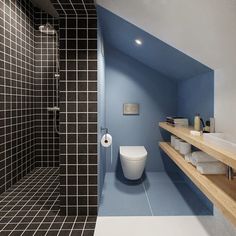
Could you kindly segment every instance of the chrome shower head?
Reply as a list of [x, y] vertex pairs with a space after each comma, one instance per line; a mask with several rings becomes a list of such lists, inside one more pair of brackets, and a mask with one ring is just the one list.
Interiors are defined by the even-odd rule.
[[55, 35], [57, 32], [51, 24], [47, 23], [47, 24], [39, 26], [39, 31], [42, 33], [49, 35]]

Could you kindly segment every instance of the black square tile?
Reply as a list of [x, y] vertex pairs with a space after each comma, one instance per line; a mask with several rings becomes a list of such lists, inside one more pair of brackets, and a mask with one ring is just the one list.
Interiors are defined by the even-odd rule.
[[35, 231], [27, 231], [29, 230], [25, 231], [22, 235], [23, 236], [30, 236], [34, 235]]
[[56, 231], [55, 230], [51, 231], [48, 231], [46, 235], [47, 236], [57, 236], [59, 232], [60, 231]]
[[[5, 231], [6, 230], [12, 230], [18, 225], [16, 224], [9, 224], [5, 225], [1, 225], [3, 226], [0, 228], [4, 228]], [[4, 227], [4, 226], [5, 226], [6, 227]]]
[[49, 223], [41, 223], [39, 229], [41, 230], [45, 230], [50, 228], [51, 224]]
[[67, 223], [65, 222], [62, 227], [62, 230], [69, 230], [73, 228], [73, 223]]
[[75, 223], [73, 229], [74, 230], [82, 230], [84, 227], [84, 223]]
[[34, 236], [43, 236], [47, 235], [47, 231], [43, 230], [45, 231], [39, 231], [35, 232]]
[[72, 230], [71, 235], [72, 236], [82, 236], [82, 232], [84, 231], [81, 230]]
[[[21, 236], [22, 235], [24, 231], [16, 230], [14, 230], [11, 234], [11, 235], [16, 236]], [[9, 235], [9, 231], [8, 234], [5, 235]]]
[[59, 230], [62, 226], [63, 223], [53, 223], [50, 228], [50, 230]]
[[35, 230], [41, 225], [38, 223], [39, 224], [33, 223], [29, 225], [27, 229], [28, 230]]
[[84, 230], [82, 236], [93, 236], [94, 234], [94, 230]]
[[71, 234], [70, 230], [60, 230], [58, 236], [70, 236], [70, 232]]

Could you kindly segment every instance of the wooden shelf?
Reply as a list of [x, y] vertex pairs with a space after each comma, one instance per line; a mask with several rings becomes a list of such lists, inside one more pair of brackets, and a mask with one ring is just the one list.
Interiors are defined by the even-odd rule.
[[186, 162], [182, 155], [178, 152], [168, 143], [164, 142], [160, 142], [159, 145], [162, 150], [174, 161], [177, 165], [196, 185], [222, 212], [235, 226], [236, 224], [236, 180], [229, 181], [224, 175], [203, 175], [198, 172], [195, 167], [190, 164]]
[[160, 122], [159, 125], [162, 128], [182, 139], [201, 150], [214, 157], [218, 160], [235, 169], [236, 169], [236, 154], [223, 149], [216, 146], [205, 141], [202, 136], [194, 136], [190, 134], [190, 132], [191, 128], [179, 127], [173, 127], [165, 122]]

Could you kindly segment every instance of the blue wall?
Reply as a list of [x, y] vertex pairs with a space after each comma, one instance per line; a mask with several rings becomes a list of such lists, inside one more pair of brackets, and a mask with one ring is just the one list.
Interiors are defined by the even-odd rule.
[[[103, 41], [100, 29], [100, 27], [98, 24], [98, 115], [99, 113], [98, 120], [98, 144], [100, 144], [100, 141], [102, 134], [100, 127], [105, 127], [105, 62], [103, 46]], [[101, 195], [103, 187], [106, 169], [106, 155], [105, 150], [100, 147], [100, 145], [98, 145], [98, 149], [99, 167], [99, 200], [101, 197]]]
[[[187, 80], [182, 81], [178, 83], [178, 95], [177, 99], [178, 103], [178, 115], [183, 116], [189, 118], [190, 124], [193, 125], [194, 115], [199, 112], [204, 121], [208, 120], [210, 117], [214, 117], [214, 71], [210, 71], [210, 72], [199, 75], [194, 77]], [[177, 169], [181, 176], [192, 189], [213, 213], [213, 205], [211, 202], [193, 183], [180, 169]], [[166, 171], [170, 171], [167, 165]]]
[[[106, 77], [106, 123], [113, 138], [113, 162], [111, 165], [111, 157], [108, 151], [107, 154], [107, 171], [114, 171], [118, 168], [119, 170], [119, 160], [118, 156], [119, 150], [119, 146], [126, 145], [141, 145], [145, 146], [148, 152], [148, 157], [146, 170], [151, 171], [163, 171], [164, 168], [159, 148], [158, 143], [161, 138], [160, 130], [157, 122], [165, 120], [167, 115], [175, 115], [177, 112], [177, 85], [175, 81], [173, 81], [154, 70], [135, 60], [121, 52], [110, 47], [105, 47], [105, 59], [106, 65], [105, 69]], [[140, 116], [123, 116], [123, 103], [140, 103]]]
[[214, 73], [212, 70], [211, 72], [205, 73], [194, 77], [187, 80], [182, 81], [178, 83], [178, 115], [183, 116], [189, 118], [191, 124], [193, 125], [194, 115], [199, 112], [204, 121], [208, 120], [210, 117], [214, 117]]

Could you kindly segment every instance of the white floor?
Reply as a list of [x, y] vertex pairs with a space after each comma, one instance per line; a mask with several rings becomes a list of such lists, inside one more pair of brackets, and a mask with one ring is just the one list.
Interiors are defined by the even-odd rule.
[[97, 220], [94, 236], [236, 236], [235, 231], [213, 216], [152, 216], [154, 217], [146, 216], [139, 217], [98, 217]]

